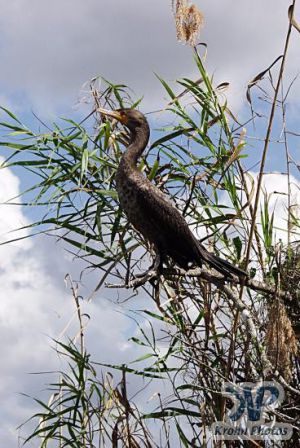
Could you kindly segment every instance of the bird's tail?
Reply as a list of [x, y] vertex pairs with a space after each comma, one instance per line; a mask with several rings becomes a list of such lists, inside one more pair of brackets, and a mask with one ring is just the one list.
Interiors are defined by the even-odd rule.
[[198, 247], [200, 256], [204, 261], [208, 263], [208, 265], [215, 269], [227, 278], [232, 279], [234, 275], [240, 278], [247, 278], [247, 274], [246, 272], [227, 261], [209, 252], [199, 243]]

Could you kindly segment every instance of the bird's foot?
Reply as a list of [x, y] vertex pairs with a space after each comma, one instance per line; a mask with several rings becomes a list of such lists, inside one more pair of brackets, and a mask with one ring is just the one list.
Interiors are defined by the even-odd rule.
[[126, 283], [117, 285], [111, 284], [106, 284], [107, 287], [112, 288], [131, 288], [135, 289], [140, 286], [144, 285], [148, 281], [155, 287], [156, 285], [156, 281], [161, 274], [162, 266], [161, 259], [160, 255], [157, 255], [153, 263], [148, 270], [142, 273], [136, 274], [134, 278]]
[[153, 262], [147, 271], [135, 275], [135, 278], [144, 278], [149, 276], [150, 274], [152, 278], [153, 277], [153, 273], [157, 273], [157, 277], [161, 272], [162, 268], [162, 264], [160, 255], [158, 254], [157, 254]]
[[145, 272], [145, 273], [137, 275], [136, 277], [126, 283], [116, 284], [107, 283], [104, 285], [108, 288], [124, 288], [128, 289], [131, 288], [135, 289], [138, 287], [144, 285], [148, 280], [153, 286], [155, 281], [158, 277], [158, 273], [157, 270], [149, 270]]
[[158, 278], [161, 273], [162, 269], [162, 265], [161, 258], [159, 254], [157, 254], [152, 264], [147, 271], [135, 275], [135, 279], [130, 283], [134, 282], [138, 286], [145, 283], [149, 280], [151, 284], [154, 284], [154, 281]]
[[145, 272], [141, 274], [136, 275], [134, 279], [129, 282], [130, 287], [136, 288], [145, 284], [145, 283], [149, 281], [152, 284], [158, 278], [159, 274], [157, 270], [158, 269], [150, 269]]

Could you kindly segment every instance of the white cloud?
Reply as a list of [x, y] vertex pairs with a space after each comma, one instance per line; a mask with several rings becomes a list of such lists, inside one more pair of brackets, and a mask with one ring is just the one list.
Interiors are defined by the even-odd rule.
[[[1, 210], [0, 233], [0, 244], [13, 238], [13, 236], [9, 233], [21, 227], [28, 225], [28, 222], [18, 205], [13, 206], [7, 202], [11, 199], [15, 204], [20, 202], [18, 197], [20, 181], [10, 170], [5, 169], [1, 169], [0, 184], [0, 204]], [[15, 238], [19, 237], [24, 237], [28, 234], [28, 230], [24, 230], [15, 234]], [[20, 245], [27, 247], [31, 244], [28, 242], [16, 242], [13, 247], [20, 247]], [[0, 166], [4, 159], [0, 157]]]
[[[0, 391], [1, 401], [0, 422], [0, 438], [2, 446], [16, 447], [18, 444], [16, 427], [34, 413], [32, 401], [21, 396], [21, 392], [41, 397], [41, 391], [50, 378], [40, 375], [29, 375], [30, 372], [39, 372], [59, 369], [57, 356], [52, 348], [54, 344], [51, 338], [72, 337], [78, 332], [75, 304], [70, 292], [64, 285], [64, 274], [78, 270], [73, 263], [68, 262], [61, 248], [53, 244], [54, 240], [38, 237], [40, 238], [20, 240], [0, 247], [0, 275], [1, 293], [0, 308], [1, 370]], [[127, 331], [130, 323], [125, 315], [117, 312], [117, 306], [98, 296], [90, 303], [82, 303], [83, 310], [91, 316], [86, 332], [88, 347], [96, 360], [106, 362], [125, 362], [135, 356], [132, 352], [132, 346], [127, 345]], [[3, 205], [4, 201], [19, 194], [19, 180], [9, 169], [1, 169], [0, 174], [0, 234], [2, 243], [8, 239], [4, 232], [29, 223], [23, 214], [22, 207]], [[29, 231], [22, 231], [23, 237]], [[67, 330], [63, 335], [62, 332], [67, 326]], [[48, 394], [42, 393], [47, 400]], [[82, 287], [83, 291], [89, 289]], [[90, 279], [95, 284], [95, 279]], [[71, 326], [66, 325], [71, 321]]]
[[[257, 222], [261, 224], [261, 211], [263, 207], [266, 196], [268, 203], [269, 216], [274, 212], [273, 231], [273, 244], [278, 243], [280, 239], [285, 244], [287, 243], [288, 217], [288, 179], [286, 174], [276, 172], [264, 174], [260, 191], [259, 208], [257, 215]], [[297, 217], [299, 213], [300, 201], [300, 181], [291, 175], [290, 178], [290, 192], [291, 204], [293, 207], [293, 214]], [[254, 205], [257, 183], [258, 172], [248, 172], [248, 175], [252, 178], [251, 183], [248, 177], [248, 188], [250, 192], [253, 188], [252, 204]], [[220, 203], [229, 207], [231, 207], [228, 193], [224, 193], [220, 199]], [[300, 233], [300, 229], [294, 227], [291, 236], [291, 241], [295, 240], [299, 240]], [[243, 201], [246, 203], [245, 195], [243, 194]], [[258, 229], [261, 233], [261, 227], [259, 224]]]
[[[145, 109], [161, 105], [162, 90], [152, 72], [156, 72], [173, 81], [180, 76], [196, 76], [190, 49], [176, 41], [174, 25], [170, 2], [139, 0], [122, 1], [112, 0], [72, 0], [45, 2], [38, 0], [24, 0], [0, 0], [1, 14], [1, 45], [0, 49], [1, 63], [0, 86], [11, 94], [20, 91], [26, 92], [28, 103], [22, 108], [38, 107], [40, 111], [46, 113], [63, 105], [72, 104], [82, 84], [93, 76], [100, 74], [116, 82], [124, 82], [136, 90], [138, 95], [145, 95]], [[257, 0], [238, 2], [231, 0], [219, 2], [196, 2], [204, 12], [206, 25], [200, 39], [208, 43], [208, 65], [215, 74], [216, 80], [231, 82], [230, 98], [235, 106], [240, 105], [244, 95], [240, 88], [245, 88], [247, 82], [282, 53], [287, 25], [287, 4], [285, 0]], [[298, 70], [300, 58], [298, 33], [293, 32], [289, 67], [294, 76]], [[300, 16], [299, 5], [295, 15]]]
[[[264, 198], [264, 191], [266, 194], [269, 201], [269, 212], [274, 214], [274, 243], [279, 241], [281, 239], [283, 243], [287, 243], [288, 217], [288, 179], [286, 175], [276, 172], [273, 173], [265, 174], [263, 178], [262, 189], [262, 193], [260, 197], [260, 203], [263, 204]], [[291, 196], [291, 203], [294, 207], [293, 211], [296, 216], [300, 205], [300, 182], [295, 177], [291, 176], [290, 178]], [[300, 229], [293, 228], [294, 233], [291, 236], [293, 241], [299, 239]], [[257, 178], [256, 173], [254, 178]]]

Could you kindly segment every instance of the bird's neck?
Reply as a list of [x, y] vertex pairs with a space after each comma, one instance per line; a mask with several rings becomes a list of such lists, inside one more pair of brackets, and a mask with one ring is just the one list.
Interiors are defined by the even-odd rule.
[[149, 140], [150, 132], [149, 125], [145, 122], [144, 124], [138, 127], [131, 131], [130, 143], [122, 157], [123, 161], [131, 166], [136, 166], [139, 158], [143, 152], [146, 147]]

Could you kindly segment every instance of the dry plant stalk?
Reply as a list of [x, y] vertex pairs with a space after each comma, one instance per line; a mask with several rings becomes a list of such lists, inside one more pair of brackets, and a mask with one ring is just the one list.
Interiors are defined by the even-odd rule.
[[172, 6], [175, 17], [176, 31], [176, 35], [178, 40], [189, 44], [193, 46], [196, 44], [196, 41], [201, 29], [203, 28], [204, 21], [204, 17], [200, 10], [193, 4], [190, 5], [188, 0], [172, 0]]
[[296, 336], [284, 305], [278, 298], [273, 303], [269, 313], [269, 320], [267, 325], [266, 338], [267, 356], [270, 361], [281, 373], [288, 382], [292, 376], [292, 356], [296, 356], [298, 349]]

